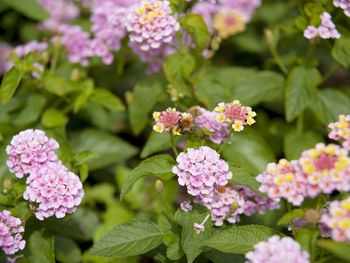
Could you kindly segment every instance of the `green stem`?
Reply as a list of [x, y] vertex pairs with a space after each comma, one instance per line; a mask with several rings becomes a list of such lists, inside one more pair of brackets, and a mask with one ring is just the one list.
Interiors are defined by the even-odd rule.
[[325, 76], [322, 81], [322, 83], [325, 83], [329, 78], [333, 76], [333, 74], [337, 72], [342, 66], [338, 64], [338, 65], [329, 71]]
[[277, 51], [277, 50], [273, 44], [268, 45], [270, 46], [270, 51], [274, 58], [276, 62], [276, 63], [282, 72], [286, 75], [288, 75], [288, 70], [285, 65], [284, 65], [280, 59], [279, 55]]
[[333, 254], [332, 256], [329, 256], [321, 259], [315, 262], [317, 263], [321, 263], [326, 262], [330, 259], [333, 258]]
[[[295, 227], [292, 219], [291, 223], [292, 231], [293, 236], [296, 237], [296, 232]], [[292, 209], [291, 204], [287, 202], [286, 201], [287, 205], [287, 209], [289, 213]]]
[[304, 119], [303, 121], [304, 117], [303, 119], [303, 113], [300, 113], [300, 114], [297, 119], [297, 131], [298, 135], [301, 135], [303, 131], [303, 125]]
[[169, 131], [170, 139], [173, 151], [176, 157], [178, 156], [178, 152], [175, 145], [174, 141], [174, 137], [172, 131], [172, 130]]
[[313, 235], [311, 245], [311, 253], [310, 257], [311, 255], [310, 259], [312, 263], [316, 262], [315, 261], [316, 253], [316, 245], [315, 243], [318, 237], [318, 235]]
[[232, 126], [231, 128], [230, 126], [230, 130], [228, 135], [224, 143], [220, 148], [218, 151], [219, 154], [222, 152], [225, 146], [230, 139], [233, 132]]
[[60, 48], [56, 45], [54, 45], [54, 49], [53, 56], [50, 69], [50, 74], [54, 74], [56, 70], [58, 62]]

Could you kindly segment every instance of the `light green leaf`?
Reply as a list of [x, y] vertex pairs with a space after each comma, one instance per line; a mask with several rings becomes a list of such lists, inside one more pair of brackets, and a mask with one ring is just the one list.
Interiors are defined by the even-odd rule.
[[133, 220], [123, 223], [117, 226], [111, 231], [105, 235], [98, 241], [94, 244], [89, 253], [89, 254], [107, 257], [116, 256], [131, 256], [143, 254], [155, 248], [161, 244], [162, 234], [163, 234], [160, 228], [152, 222], [134, 219]]
[[239, 133], [235, 133], [230, 140], [232, 144], [227, 144], [224, 149], [222, 154], [226, 160], [243, 167], [251, 173], [255, 175], [265, 170], [267, 163], [275, 161], [275, 157], [271, 149], [268, 144], [263, 138], [260, 134], [246, 126], [245, 130]]
[[76, 113], [86, 104], [89, 98], [92, 94], [94, 90], [94, 83], [92, 80], [88, 80], [83, 82], [84, 88], [83, 92], [80, 93], [75, 100], [73, 104], [73, 112]]
[[156, 176], [161, 179], [166, 180], [171, 179], [174, 175], [172, 172], [172, 168], [177, 164], [170, 155], [157, 155], [147, 159], [143, 161], [129, 173], [123, 185], [121, 192], [120, 199], [122, 200], [124, 196], [128, 193], [136, 181], [143, 176], [148, 176], [152, 175]]
[[255, 74], [249, 74], [252, 72], [250, 71], [245, 72], [249, 75], [249, 77], [235, 86], [233, 90], [232, 96], [232, 100], [237, 99], [241, 101], [245, 105], [253, 106], [261, 102], [271, 101], [282, 97], [285, 84], [285, 80], [283, 76], [275, 72], [269, 71], [262, 71]]
[[259, 188], [260, 184], [253, 175], [243, 168], [233, 164], [234, 163], [228, 162], [229, 166], [229, 171], [232, 172], [232, 179], [228, 180], [233, 183], [246, 186], [250, 188], [259, 194], [263, 194], [259, 192]]
[[62, 236], [55, 236], [54, 241], [55, 255], [57, 260], [63, 263], [73, 263], [80, 262], [82, 258], [82, 256], [81, 251], [79, 247], [72, 239]]
[[129, 112], [129, 119], [132, 130], [135, 135], [139, 135], [149, 122], [149, 113], [157, 102], [164, 101], [167, 97], [165, 83], [161, 79], [157, 78], [148, 78], [138, 83], [135, 87], [133, 91], [132, 100], [128, 108]]
[[286, 118], [288, 122], [292, 121], [301, 113], [306, 109], [309, 104], [312, 95], [315, 91], [317, 87], [322, 81], [322, 77], [318, 70], [313, 67], [299, 66], [294, 68], [289, 75], [286, 88], [285, 95], [285, 102]]
[[63, 126], [68, 122], [68, 117], [62, 112], [57, 109], [53, 108], [49, 108], [43, 113], [41, 121], [46, 128], [51, 128]]
[[82, 183], [84, 183], [88, 176], [88, 166], [85, 164], [83, 164], [80, 169], [80, 179]]
[[24, 126], [30, 124], [34, 122], [39, 118], [42, 111], [45, 106], [47, 101], [46, 97], [40, 94], [32, 94], [34, 95], [30, 95], [24, 107], [23, 108], [16, 116], [13, 120], [13, 124], [17, 126]]
[[320, 90], [314, 95], [310, 105], [310, 107], [313, 112], [323, 124], [327, 125], [331, 122], [337, 121], [340, 114], [349, 114], [350, 110], [350, 98], [346, 96], [341, 92], [333, 89], [324, 89]]
[[181, 209], [178, 209], [175, 214], [175, 218], [176, 222], [182, 226], [182, 245], [185, 253], [187, 257], [187, 262], [191, 263], [200, 255], [203, 250], [202, 247], [204, 242], [210, 237], [212, 224], [211, 221], [211, 217], [209, 217], [204, 225], [205, 228], [204, 231], [199, 234], [196, 233], [193, 227], [194, 223], [198, 223], [199, 224], [205, 219], [208, 214], [210, 215], [209, 210], [202, 206], [198, 205], [194, 205], [194, 207], [191, 212], [186, 212]]
[[211, 39], [211, 36], [206, 25], [206, 24], [201, 16], [197, 14], [191, 14], [193, 13], [186, 15], [185, 17], [181, 17], [179, 20], [182, 28], [193, 36], [194, 36], [195, 42], [198, 47], [202, 50], [206, 48], [209, 44]]
[[114, 94], [108, 90], [106, 89], [100, 88], [96, 88], [92, 94], [91, 99], [92, 100], [108, 109], [109, 110], [115, 112], [125, 111], [125, 107], [119, 97]]
[[303, 218], [304, 216], [304, 211], [300, 209], [294, 209], [289, 212], [285, 214], [278, 220], [277, 225], [289, 224], [290, 223], [296, 218]]
[[312, 131], [306, 131], [300, 134], [295, 130], [292, 130], [286, 134], [284, 138], [284, 151], [285, 155], [288, 160], [294, 160], [298, 159], [303, 151], [308, 149], [314, 147], [316, 143], [324, 141], [321, 135], [318, 134]]
[[11, 7], [29, 18], [39, 21], [42, 21], [51, 17], [50, 16], [49, 14], [39, 3], [34, 0], [2, 0], [2, 4], [3, 3]]
[[320, 247], [325, 249], [346, 262], [350, 262], [350, 256], [349, 258], [350, 252], [350, 245], [344, 242], [336, 242], [332, 240], [328, 240], [322, 239], [323, 240], [318, 240], [316, 244]]
[[273, 229], [265, 226], [257, 225], [245, 225], [243, 226], [236, 226], [224, 227], [214, 233], [203, 245], [208, 247], [213, 248], [226, 253], [243, 254], [247, 253], [248, 251], [253, 250], [253, 246], [258, 243], [266, 240], [273, 235], [279, 235], [279, 233]]
[[132, 145], [116, 136], [106, 132], [96, 129], [89, 128], [84, 130], [78, 131], [71, 134], [70, 142], [74, 152], [82, 152], [88, 150], [100, 155], [100, 158], [98, 158], [88, 161], [87, 164], [90, 170], [98, 169], [121, 161], [126, 160], [137, 153], [137, 149]]
[[23, 76], [23, 73], [18, 71], [15, 67], [12, 67], [5, 75], [3, 78], [1, 85], [1, 99], [3, 104], [6, 104], [8, 101], [14, 94]]
[[311, 253], [314, 241], [316, 240], [318, 235], [319, 235], [319, 230], [313, 230], [309, 228], [303, 227], [302, 227], [298, 229], [295, 239], [297, 240], [300, 245], [302, 250], [305, 250]]
[[342, 37], [336, 40], [331, 53], [334, 59], [346, 68], [349, 68], [350, 64], [350, 36], [342, 34]]

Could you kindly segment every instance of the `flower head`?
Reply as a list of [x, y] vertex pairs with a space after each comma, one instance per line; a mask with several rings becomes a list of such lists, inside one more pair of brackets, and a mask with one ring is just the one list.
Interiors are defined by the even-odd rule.
[[344, 10], [344, 14], [349, 17], [350, 17], [350, 4], [349, 0], [333, 0], [333, 2], [334, 6], [342, 8]]
[[238, 33], [244, 32], [245, 30], [245, 26], [246, 20], [245, 16], [241, 13], [235, 10], [230, 10], [228, 11], [223, 11], [219, 13], [216, 14], [214, 18], [213, 28], [217, 31], [220, 37], [225, 39]]
[[336, 29], [334, 24], [331, 19], [331, 15], [326, 12], [324, 12], [320, 15], [321, 23], [317, 28], [313, 26], [309, 25], [304, 31], [304, 37], [308, 39], [312, 39], [318, 36], [321, 38], [325, 39], [334, 38], [338, 39], [341, 35], [339, 33]]
[[339, 118], [338, 122], [332, 123], [330, 123], [328, 127], [332, 130], [329, 134], [329, 138], [333, 139], [334, 140], [339, 140], [343, 141], [343, 147], [347, 149], [348, 150], [350, 150], [350, 115], [340, 115]]
[[24, 231], [21, 220], [18, 218], [11, 216], [10, 211], [6, 210], [0, 211], [0, 246], [7, 255], [15, 254], [19, 250], [23, 250], [26, 244], [25, 240], [22, 240], [22, 234]]
[[162, 133], [163, 132], [167, 132], [172, 130], [174, 134], [179, 135], [179, 133], [177, 129], [176, 128], [180, 119], [181, 119], [186, 115], [187, 117], [187, 113], [182, 113], [178, 111], [174, 108], [168, 108], [167, 110], [160, 112], [154, 112], [153, 115], [153, 119], [155, 120], [155, 124], [153, 127], [154, 131]]
[[305, 251], [301, 251], [301, 248], [298, 242], [297, 242], [290, 237], [281, 238], [276, 235], [271, 237], [265, 242], [260, 242], [254, 246], [254, 251], [249, 252], [245, 255], [247, 259], [246, 263], [274, 262], [297, 263], [309, 263], [309, 254]]

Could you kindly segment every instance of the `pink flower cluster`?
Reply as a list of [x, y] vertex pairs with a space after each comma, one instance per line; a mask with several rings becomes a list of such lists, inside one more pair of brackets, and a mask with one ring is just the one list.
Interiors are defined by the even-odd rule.
[[322, 193], [331, 194], [334, 190], [343, 191], [350, 191], [350, 159], [348, 156], [348, 151], [336, 145], [330, 144], [326, 146], [322, 143], [318, 143], [315, 148], [303, 152], [301, 158], [297, 161], [294, 160], [290, 162], [282, 158], [278, 164], [273, 163], [267, 164], [267, 169], [264, 173], [257, 176], [257, 180], [262, 184], [259, 190], [268, 194], [271, 198], [281, 197], [287, 199], [287, 201], [295, 205], [300, 205], [303, 201], [305, 197], [309, 197], [313, 198]]
[[335, 200], [329, 204], [329, 214], [322, 214], [321, 222], [327, 225], [331, 230], [331, 236], [333, 240], [338, 241], [345, 241], [350, 243], [350, 197], [341, 201]]
[[39, 24], [39, 29], [44, 30], [52, 31], [56, 31], [61, 24], [69, 22], [79, 16], [80, 12], [77, 6], [75, 6], [72, 0], [54, 0], [56, 1], [48, 0], [37, 0], [44, 8], [50, 15], [50, 18], [46, 20]]
[[24, 199], [36, 204], [34, 209], [36, 217], [40, 220], [44, 220], [44, 219], [54, 215], [58, 218], [63, 218], [66, 213], [73, 213], [78, 205], [80, 204], [84, 194], [81, 181], [78, 176], [71, 172], [59, 161], [55, 162], [50, 162], [40, 169], [33, 171], [27, 179], [27, 184], [29, 184], [23, 195]]
[[25, 57], [28, 54], [32, 52], [36, 53], [40, 53], [47, 49], [48, 45], [47, 43], [43, 42], [39, 42], [35, 40], [33, 41], [26, 43], [28, 44], [17, 46], [15, 49], [17, 56], [21, 58]]
[[232, 125], [232, 129], [235, 131], [239, 132], [243, 130], [245, 125], [251, 125], [255, 123], [254, 116], [255, 118], [256, 114], [251, 108], [246, 106], [242, 106], [240, 102], [237, 100], [235, 100], [231, 103], [227, 103], [221, 102], [215, 109], [215, 111], [219, 113], [217, 117], [217, 121], [226, 123], [230, 125]]
[[191, 148], [187, 149], [187, 153], [181, 152], [177, 158], [178, 165], [173, 167], [172, 172], [177, 175], [179, 184], [186, 187], [189, 194], [193, 196], [199, 196], [205, 202], [209, 202], [213, 200], [216, 189], [220, 188], [228, 183], [228, 180], [232, 178], [232, 174], [229, 170], [229, 166], [225, 161], [221, 159], [219, 154], [214, 150], [206, 146], [201, 146], [198, 150]]
[[8, 44], [4, 42], [0, 42], [0, 76], [6, 74], [9, 69], [13, 66], [13, 62], [7, 60], [10, 58], [12, 50], [12, 47]]
[[187, 113], [182, 113], [178, 111], [174, 108], [168, 108], [167, 110], [160, 112], [154, 112], [153, 115], [153, 119], [155, 120], [155, 124], [152, 129], [159, 133], [173, 131], [174, 134], [178, 135], [180, 134], [177, 128], [178, 122], [180, 119], [185, 118], [191, 118], [191, 115]]
[[264, 262], [273, 263], [278, 263], [282, 262], [287, 263], [309, 263], [309, 253], [306, 251], [301, 251], [301, 248], [298, 242], [297, 242], [290, 237], [281, 238], [276, 235], [271, 237], [265, 242], [260, 242], [254, 246], [254, 251], [248, 252], [245, 256], [247, 259], [246, 263], [260, 263]]
[[207, 130], [214, 133], [214, 134], [209, 135], [209, 139], [215, 143], [218, 144], [223, 143], [226, 139], [229, 134], [229, 132], [228, 127], [227, 129], [228, 124], [223, 122], [219, 122], [217, 119], [219, 113], [218, 113], [214, 111], [207, 111], [206, 109], [199, 107], [195, 107], [200, 111], [200, 115], [195, 117], [195, 121], [196, 123], [199, 127]]
[[348, 0], [333, 0], [333, 2], [334, 6], [339, 7], [343, 9], [346, 16], [350, 17], [350, 1]]
[[31, 209], [35, 211], [36, 217], [40, 220], [54, 215], [58, 218], [64, 217], [66, 213], [72, 213], [81, 202], [84, 192], [79, 177], [67, 169], [58, 159], [53, 150], [59, 147], [58, 143], [53, 139], [49, 139], [43, 131], [30, 129], [21, 132], [12, 139], [11, 143], [6, 150], [9, 155], [9, 159], [7, 162], [10, 171], [15, 173], [18, 178], [22, 178], [24, 175], [28, 175], [26, 182], [28, 185], [22, 197], [31, 202]]
[[261, 214], [265, 213], [267, 209], [279, 209], [279, 199], [273, 199], [264, 197], [259, 195], [249, 188], [245, 186], [235, 185], [230, 183], [225, 186], [218, 189], [215, 192], [213, 199], [209, 201], [203, 201], [199, 195], [194, 200], [194, 202], [201, 204], [205, 206], [211, 211], [212, 219], [215, 223], [216, 226], [221, 226], [225, 219], [231, 223], [235, 223], [240, 221], [240, 215], [243, 214], [250, 216], [254, 214], [257, 210]]
[[19, 250], [23, 250], [27, 241], [23, 240], [22, 241], [22, 237], [21, 233], [25, 231], [24, 230], [22, 223], [20, 219], [12, 216], [9, 210], [4, 210], [0, 212], [0, 246], [7, 255], [15, 254]]
[[331, 19], [331, 15], [327, 12], [323, 12], [320, 16], [321, 20], [321, 23], [318, 28], [315, 27], [310, 25], [304, 30], [304, 34], [305, 38], [310, 39], [312, 39], [318, 36], [324, 39], [335, 38], [337, 39], [341, 37], [341, 36], [337, 30], [336, 31], [335, 25], [332, 21]]
[[7, 162], [10, 172], [15, 173], [18, 178], [22, 178], [24, 175], [29, 174], [45, 166], [46, 166], [47, 162], [56, 162], [58, 159], [56, 155], [53, 150], [59, 148], [59, 144], [54, 139], [50, 139], [46, 136], [44, 132], [40, 130], [35, 130], [29, 129], [19, 133], [19, 134], [14, 136], [9, 146], [7, 146], [6, 151], [9, 156], [9, 160]]
[[350, 150], [350, 115], [340, 115], [339, 118], [338, 122], [332, 123], [330, 123], [328, 127], [332, 130], [329, 134], [329, 138], [333, 139], [334, 140], [339, 140], [343, 141], [343, 147], [347, 149], [348, 150]]

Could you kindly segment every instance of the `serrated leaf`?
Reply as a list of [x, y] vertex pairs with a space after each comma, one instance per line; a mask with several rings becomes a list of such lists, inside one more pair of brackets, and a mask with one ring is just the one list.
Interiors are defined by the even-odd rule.
[[232, 177], [229, 181], [235, 184], [243, 185], [248, 187], [252, 189], [256, 192], [260, 194], [259, 189], [260, 184], [253, 175], [243, 168], [233, 164], [234, 163], [228, 162], [229, 166], [229, 171], [231, 171], [233, 176]]
[[197, 223], [199, 224], [204, 220], [208, 214], [210, 214], [209, 210], [202, 206], [195, 204], [191, 212], [186, 212], [181, 209], [178, 209], [175, 214], [175, 218], [176, 222], [182, 226], [182, 245], [187, 258], [187, 262], [191, 263], [200, 255], [203, 250], [202, 247], [205, 241], [210, 237], [212, 224], [211, 221], [211, 217], [209, 217], [204, 225], [205, 228], [204, 231], [197, 235], [192, 224]]
[[51, 128], [63, 126], [68, 122], [68, 117], [62, 112], [55, 108], [49, 108], [43, 113], [41, 121], [46, 128]]
[[105, 235], [99, 240], [95, 243], [89, 252], [89, 254], [107, 257], [116, 256], [131, 256], [143, 254], [155, 248], [160, 245], [162, 237], [162, 232], [160, 228], [152, 222], [134, 219], [133, 220], [123, 223], [117, 226], [111, 231]]
[[310, 107], [313, 112], [323, 124], [327, 125], [331, 122], [337, 121], [340, 114], [348, 114], [350, 111], [350, 98], [346, 96], [341, 92], [337, 90], [331, 89], [324, 89], [318, 91], [313, 97], [311, 102]]
[[40, 94], [32, 94], [34, 95], [30, 95], [24, 107], [23, 108], [16, 116], [13, 120], [13, 124], [17, 126], [24, 126], [30, 124], [34, 122], [39, 118], [42, 111], [45, 106], [47, 101], [46, 97]]
[[149, 78], [138, 83], [135, 87], [133, 91], [132, 100], [128, 107], [130, 124], [133, 132], [136, 135], [140, 134], [149, 122], [149, 114], [152, 109], [157, 102], [161, 102], [167, 98], [165, 83], [161, 79], [157, 78]]
[[332, 240], [328, 240], [322, 239], [323, 240], [318, 240], [316, 244], [320, 247], [325, 249], [346, 262], [350, 262], [350, 256], [349, 258], [350, 252], [350, 245], [344, 242], [336, 242]]
[[323, 137], [316, 133], [312, 131], [306, 131], [300, 134], [295, 130], [291, 130], [291, 131], [287, 133], [284, 137], [283, 146], [285, 155], [288, 160], [294, 160], [298, 159], [303, 151], [313, 147], [316, 143], [324, 141]]
[[23, 76], [23, 73], [19, 71], [14, 67], [12, 67], [5, 75], [3, 78], [1, 85], [1, 99], [3, 104], [6, 104], [8, 101], [14, 94]]
[[55, 255], [57, 260], [63, 263], [73, 263], [80, 262], [82, 258], [82, 254], [80, 249], [78, 245], [71, 239], [63, 236], [55, 236], [54, 241]]
[[95, 89], [91, 96], [91, 100], [92, 100], [108, 109], [109, 110], [114, 112], [118, 112], [126, 110], [125, 109], [125, 107], [120, 98], [108, 90], [106, 89], [100, 88], [96, 88], [98, 89]]
[[39, 21], [42, 21], [51, 17], [50, 16], [49, 14], [39, 3], [34, 0], [2, 0], [2, 4], [3, 3], [11, 7], [29, 18]]
[[301, 113], [306, 109], [309, 104], [312, 95], [315, 91], [317, 87], [322, 81], [322, 77], [318, 70], [314, 67], [298, 66], [291, 71], [288, 78], [285, 94], [285, 102], [286, 118], [288, 122], [292, 121]]
[[246, 225], [242, 226], [236, 226], [224, 227], [214, 233], [203, 245], [208, 247], [213, 248], [226, 253], [243, 254], [253, 249], [254, 245], [262, 241], [266, 241], [270, 236], [275, 235], [279, 235], [279, 233], [273, 229], [265, 226], [257, 225]]
[[157, 155], [147, 159], [143, 161], [129, 173], [122, 187], [120, 198], [122, 200], [124, 196], [128, 193], [136, 181], [143, 176], [147, 176], [152, 175], [156, 176], [161, 179], [166, 180], [170, 179], [175, 175], [172, 173], [172, 169], [176, 164], [173, 158], [169, 155]]
[[289, 224], [290, 223], [296, 218], [303, 218], [304, 216], [304, 211], [300, 209], [294, 209], [289, 212], [285, 214], [277, 221], [277, 225]]

